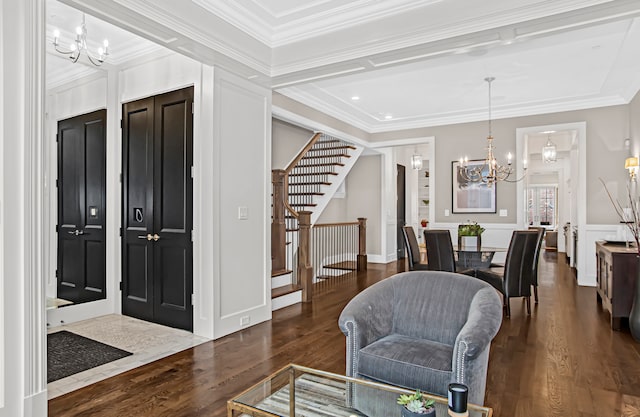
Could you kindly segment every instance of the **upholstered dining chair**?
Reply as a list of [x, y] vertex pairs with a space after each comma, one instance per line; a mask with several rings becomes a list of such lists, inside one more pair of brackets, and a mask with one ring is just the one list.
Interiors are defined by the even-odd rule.
[[457, 270], [450, 232], [449, 230], [425, 229], [424, 234], [425, 244], [426, 248], [428, 269], [449, 272], [456, 272], [467, 275], [474, 276], [476, 271], [472, 269]]
[[410, 271], [417, 270], [428, 270], [429, 268], [427, 264], [421, 263], [421, 259], [419, 247], [414, 230], [412, 226], [403, 226], [402, 229], [403, 234], [407, 253], [409, 268]]
[[538, 231], [534, 230], [519, 230], [513, 232], [507, 253], [504, 267], [499, 268], [481, 269], [476, 270], [476, 277], [490, 284], [495, 288], [503, 295], [504, 303], [506, 310], [506, 317], [510, 317], [510, 298], [515, 297], [525, 297], [527, 314], [531, 314], [530, 300], [531, 288], [533, 280], [535, 254], [538, 237]]
[[[347, 376], [369, 380], [446, 396], [449, 383], [456, 382], [468, 385], [468, 402], [482, 405], [484, 401], [490, 343], [499, 330], [502, 320], [502, 303], [496, 291], [488, 284], [474, 278], [450, 272], [430, 271], [413, 271], [398, 274], [377, 283], [358, 294], [349, 302], [340, 315], [339, 326], [346, 337], [346, 350]], [[399, 414], [395, 399], [398, 395], [392, 393], [392, 398], [386, 398], [380, 391], [354, 384], [347, 387], [347, 403], [366, 415], [375, 416], [391, 416]]]

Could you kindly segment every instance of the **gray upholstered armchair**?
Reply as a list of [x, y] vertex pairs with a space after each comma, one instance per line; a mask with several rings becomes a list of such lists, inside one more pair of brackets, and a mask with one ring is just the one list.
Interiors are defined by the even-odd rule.
[[[445, 396], [450, 382], [465, 383], [469, 388], [469, 402], [483, 405], [490, 343], [498, 331], [502, 321], [502, 300], [491, 286], [474, 278], [455, 273], [435, 271], [412, 271], [395, 275], [371, 286], [352, 299], [340, 314], [339, 325], [347, 340], [347, 375]], [[354, 386], [357, 392], [348, 391], [348, 399], [354, 407], [368, 415], [384, 415], [383, 409], [391, 402]]]

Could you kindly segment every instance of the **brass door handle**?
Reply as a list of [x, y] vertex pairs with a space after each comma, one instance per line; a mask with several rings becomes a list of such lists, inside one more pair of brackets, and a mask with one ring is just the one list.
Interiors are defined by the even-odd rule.
[[150, 234], [146, 234], [148, 235], [137, 235], [138, 239], [147, 239], [145, 240], [151, 241], [154, 237]]
[[160, 238], [160, 237], [158, 234], [154, 234], [152, 238], [153, 238], [153, 240], [157, 242]]

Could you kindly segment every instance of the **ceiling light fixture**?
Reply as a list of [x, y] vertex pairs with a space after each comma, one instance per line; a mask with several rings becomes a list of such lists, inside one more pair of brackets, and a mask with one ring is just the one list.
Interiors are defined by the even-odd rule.
[[629, 172], [630, 180], [635, 181], [636, 179], [639, 165], [639, 161], [638, 157], [633, 156], [631, 157], [626, 158], [625, 163], [625, 167]]
[[547, 133], [548, 136], [546, 144], [542, 147], [542, 159], [544, 163], [555, 163], [557, 160], [557, 149], [555, 144], [551, 141], [550, 137], [552, 133], [555, 133], [555, 131], [547, 131], [541, 133]]
[[97, 56], [92, 54], [89, 50], [87, 44], [87, 32], [85, 20], [85, 15], [83, 12], [81, 26], [76, 28], [76, 37], [73, 44], [72, 42], [68, 50], [62, 49], [59, 45], [60, 31], [56, 29], [53, 34], [53, 44], [56, 51], [64, 55], [68, 55], [72, 62], [76, 63], [84, 50], [90, 62], [96, 66], [101, 66], [104, 61], [109, 54], [108, 50], [109, 44], [107, 39], [103, 40], [103, 47], [98, 48], [98, 52]]
[[412, 155], [411, 160], [411, 165], [412, 169], [417, 170], [418, 170], [422, 169], [423, 165], [422, 157], [421, 155], [416, 153], [417, 154]]
[[[506, 165], [500, 165], [494, 155], [494, 149], [492, 131], [491, 106], [491, 83], [496, 79], [493, 77], [488, 77], [484, 79], [488, 84], [489, 106], [489, 117], [488, 121], [489, 127], [489, 134], [487, 137], [487, 154], [485, 158], [484, 164], [468, 165], [469, 160], [467, 157], [461, 158], [458, 170], [459, 175], [465, 180], [469, 182], [481, 182], [490, 187], [498, 181], [515, 182], [520, 180], [525, 177], [514, 180], [508, 180], [509, 176], [513, 173], [512, 160], [512, 154], [508, 152]], [[523, 166], [526, 175], [527, 161], [523, 159]]]
[[351, 99], [353, 101], [359, 101], [360, 99], [360, 97], [358, 96], [352, 96]]

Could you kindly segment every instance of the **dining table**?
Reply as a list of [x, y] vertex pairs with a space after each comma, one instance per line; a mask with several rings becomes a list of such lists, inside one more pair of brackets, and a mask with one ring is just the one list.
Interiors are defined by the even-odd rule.
[[483, 246], [479, 248], [476, 245], [464, 246], [453, 245], [456, 261], [456, 265], [458, 269], [474, 269], [487, 268], [491, 267], [492, 262], [494, 255], [498, 252], [507, 252], [506, 248]]

